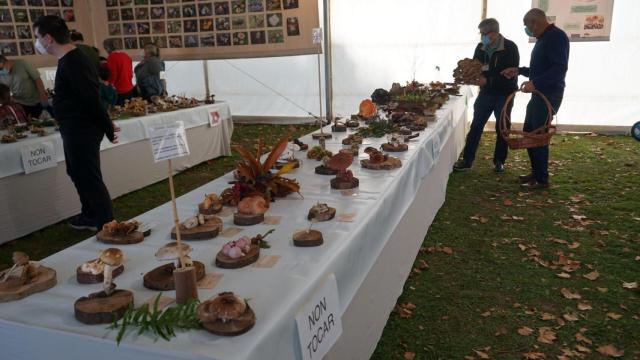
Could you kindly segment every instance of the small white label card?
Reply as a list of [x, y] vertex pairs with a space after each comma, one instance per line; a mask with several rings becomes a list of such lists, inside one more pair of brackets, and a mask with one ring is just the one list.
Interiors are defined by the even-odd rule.
[[332, 272], [324, 281], [311, 297], [306, 302], [296, 316], [296, 320], [300, 344], [304, 360], [322, 359], [335, 343], [342, 333], [341, 312], [335, 275]]
[[353, 222], [355, 219], [357, 215], [356, 213], [342, 213], [337, 217], [337, 221], [340, 222]]
[[313, 28], [312, 33], [313, 44], [321, 44], [323, 39], [323, 33], [322, 28]]
[[158, 301], [158, 310], [162, 310], [174, 302], [175, 302], [175, 299], [173, 298], [162, 295], [154, 295], [145, 301], [145, 303], [149, 305], [148, 306], [149, 310], [153, 310], [154, 307], [158, 296], [160, 297]]
[[161, 125], [150, 127], [148, 130], [155, 162], [158, 162], [184, 156], [190, 154], [183, 122], [182, 121], [178, 121], [172, 124]]
[[218, 214], [215, 214], [220, 217], [226, 217], [230, 216], [234, 214], [234, 210], [233, 209], [228, 207], [224, 207]]
[[219, 125], [220, 123], [221, 118], [219, 112], [217, 111], [210, 111], [209, 114], [209, 123], [211, 127], [213, 127]]
[[209, 273], [197, 283], [198, 288], [201, 289], [213, 289], [223, 277], [223, 273]]
[[282, 216], [265, 216], [263, 223], [263, 224], [270, 225], [279, 225], [281, 221]]
[[41, 142], [23, 145], [21, 149], [23, 166], [26, 174], [32, 173], [38, 171], [57, 166], [57, 156], [55, 148], [52, 141], [45, 141]]
[[278, 255], [268, 255], [270, 256], [265, 256], [260, 258], [255, 264], [254, 267], [259, 268], [271, 268], [277, 264], [277, 263], [281, 257]]
[[226, 228], [219, 234], [223, 237], [224, 237], [228, 238], [233, 237], [243, 231], [245, 229], [234, 227], [229, 227], [231, 228]]

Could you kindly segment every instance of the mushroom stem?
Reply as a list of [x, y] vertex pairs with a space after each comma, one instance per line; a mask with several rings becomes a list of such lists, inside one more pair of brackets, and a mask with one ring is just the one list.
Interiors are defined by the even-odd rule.
[[104, 280], [103, 285], [104, 291], [107, 296], [111, 295], [113, 293], [112, 284], [112, 266], [105, 263], [104, 267], [104, 271], [103, 276], [104, 274]]

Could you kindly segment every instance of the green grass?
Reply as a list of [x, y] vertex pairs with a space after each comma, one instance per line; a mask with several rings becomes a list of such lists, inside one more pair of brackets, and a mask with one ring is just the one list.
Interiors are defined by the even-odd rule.
[[[90, 231], [76, 231], [67, 226], [66, 220], [53, 225], [16, 240], [0, 245], [0, 264], [6, 264], [11, 262], [11, 254], [15, 251], [23, 251], [29, 254], [32, 259], [41, 259], [64, 249], [93, 235]], [[119, 220], [125, 220], [130, 219], [165, 203], [170, 200], [168, 181], [164, 180], [139, 190], [115, 199], [113, 203], [115, 216]], [[234, 169], [236, 161], [240, 159], [239, 155], [234, 151], [232, 156], [218, 158], [202, 163], [175, 176], [176, 196], [179, 196], [207, 183]], [[283, 136], [288, 132], [292, 132], [293, 136], [297, 137], [313, 131], [316, 127], [307, 125], [288, 126], [284, 125], [242, 125], [236, 124], [232, 138], [233, 143], [241, 144], [252, 150], [257, 139], [262, 138], [268, 146], [273, 146]]]
[[[397, 304], [415, 304], [411, 316], [402, 318], [397, 311], [392, 313], [372, 359], [448, 359], [481, 358], [474, 350], [479, 350], [496, 359], [522, 359], [525, 352], [546, 353], [546, 359], [556, 359], [564, 349], [575, 350], [576, 334], [580, 332], [594, 344], [580, 343], [592, 351], [583, 357], [593, 359], [606, 358], [596, 351], [599, 346], [611, 344], [625, 351], [625, 359], [640, 359], [640, 292], [622, 288], [622, 282], [640, 281], [640, 236], [640, 143], [624, 137], [556, 136], [551, 152], [552, 187], [548, 192], [522, 193], [516, 183], [516, 175], [525, 173], [530, 168], [525, 150], [511, 152], [507, 174], [497, 175], [492, 172], [491, 154], [495, 137], [485, 135], [474, 168], [468, 173], [453, 173], [448, 183], [447, 200], [430, 229], [414, 266], [419, 269], [421, 259], [430, 266], [411, 275]], [[544, 267], [532, 259], [534, 245], [542, 261], [558, 261], [560, 252], [581, 264], [568, 280], [555, 275], [563, 270]], [[552, 327], [558, 338], [552, 344], [537, 342], [539, 327]], [[578, 321], [560, 323], [556, 320], [540, 320], [544, 312], [561, 319], [564, 314], [578, 315]], [[582, 295], [582, 300], [565, 300], [560, 291], [563, 287]], [[535, 331], [529, 336], [518, 335], [517, 330], [525, 325]], [[595, 281], [587, 280], [583, 275], [595, 270], [601, 275]], [[576, 305], [581, 302], [591, 305], [593, 310], [579, 311]], [[609, 311], [623, 316], [618, 320], [607, 318]], [[503, 220], [503, 215], [522, 217], [525, 220]], [[587, 217], [584, 227], [572, 215]], [[451, 255], [437, 250], [448, 246], [454, 251]], [[569, 244], [554, 242], [552, 238], [563, 240]], [[580, 247], [569, 248], [574, 243]]]

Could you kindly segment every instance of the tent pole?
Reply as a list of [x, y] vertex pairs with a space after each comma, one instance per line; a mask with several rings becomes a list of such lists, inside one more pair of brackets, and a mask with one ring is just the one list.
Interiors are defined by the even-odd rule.
[[207, 60], [203, 60], [202, 62], [204, 75], [205, 93], [205, 99], [209, 100], [210, 96], [209, 77], [208, 65], [208, 61]]
[[331, 7], [330, 0], [323, 0], [324, 28], [324, 52], [325, 74], [325, 89], [326, 119], [330, 122], [334, 119], [333, 109], [333, 98], [332, 75], [332, 56], [331, 23], [330, 19], [331, 15]]
[[481, 0], [482, 4], [482, 7], [481, 20], [483, 20], [487, 18], [487, 4], [488, 0]]

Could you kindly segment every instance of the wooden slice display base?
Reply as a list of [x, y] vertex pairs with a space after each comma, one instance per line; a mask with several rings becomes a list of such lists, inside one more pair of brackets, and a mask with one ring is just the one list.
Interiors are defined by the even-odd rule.
[[116, 289], [111, 295], [107, 296], [104, 291], [90, 294], [87, 296], [79, 298], [74, 304], [75, 317], [79, 321], [86, 324], [109, 324], [122, 317], [134, 299], [132, 291]]
[[294, 169], [296, 169], [300, 167], [300, 162], [298, 159], [294, 159], [287, 162], [277, 162], [274, 166], [275, 169], [279, 170], [283, 168], [286, 164], [290, 163], [294, 163]]
[[[143, 283], [144, 287], [153, 290], [164, 291], [175, 290], [174, 271], [176, 268], [174, 263], [168, 263], [152, 270], [145, 274], [143, 278]], [[196, 280], [198, 281], [205, 277], [205, 267], [203, 263], [197, 261], [193, 261], [193, 266], [195, 267], [196, 275]]]
[[[217, 217], [213, 217], [206, 220], [204, 224], [195, 227], [190, 229], [181, 229], [180, 231], [182, 240], [208, 240], [217, 237], [222, 229], [222, 220]], [[174, 227], [171, 232], [171, 238], [174, 240], [178, 239]]]
[[321, 222], [332, 220], [335, 216], [336, 212], [336, 208], [329, 207], [328, 211], [324, 213], [316, 213], [311, 210], [309, 212], [307, 218], [309, 220], [315, 219], [316, 221]]
[[[104, 273], [95, 274], [83, 272], [81, 270], [81, 266], [78, 266], [76, 270], [76, 278], [78, 283], [85, 284], [89, 284], [102, 283], [104, 280]], [[124, 272], [124, 265], [120, 265], [112, 270], [112, 278], [115, 278]], [[97, 260], [91, 260], [92, 263]]]
[[293, 236], [293, 240], [294, 246], [301, 247], [312, 247], [321, 246], [323, 243], [323, 236], [321, 232], [316, 230], [312, 230], [306, 231], [307, 230], [303, 230], [296, 232]]
[[323, 165], [322, 165], [315, 167], [315, 172], [316, 174], [325, 175], [330, 175], [334, 176], [339, 172], [336, 170], [334, 170]]
[[222, 210], [223, 206], [221, 202], [220, 203], [212, 205], [210, 208], [206, 209], [205, 210], [204, 205], [205, 204], [201, 203], [198, 205], [199, 213], [203, 215], [214, 215], [218, 213]]
[[426, 129], [426, 126], [420, 125], [408, 125], [410, 126], [406, 126], [412, 131], [422, 131]]
[[247, 305], [246, 312], [237, 319], [225, 322], [220, 321], [210, 322], [203, 322], [202, 324], [205, 329], [209, 332], [219, 336], [235, 336], [243, 334], [249, 331], [255, 325], [256, 317], [252, 309]]
[[411, 130], [407, 128], [402, 128], [404, 129], [401, 129], [397, 132], [401, 135], [411, 135], [412, 133], [412, 131]]
[[351, 120], [346, 122], [346, 126], [349, 128], [356, 128], [360, 127], [360, 122], [356, 120]]
[[355, 177], [350, 180], [346, 180], [341, 178], [336, 177], [336, 178], [331, 179], [330, 183], [332, 188], [334, 189], [341, 190], [353, 189], [359, 186], [359, 179], [355, 178]]
[[264, 214], [256, 215], [247, 215], [235, 212], [234, 216], [234, 220], [233, 221], [235, 225], [242, 226], [250, 226], [262, 223], [264, 220]]
[[361, 167], [372, 170], [391, 170], [396, 168], [400, 168], [402, 165], [401, 161], [397, 158], [393, 158], [388, 160], [384, 162], [376, 163], [372, 162], [368, 159], [361, 160]]
[[102, 243], [118, 245], [124, 245], [135, 244], [139, 243], [143, 241], [145, 236], [141, 231], [135, 231], [127, 235], [111, 235], [107, 234], [102, 230], [96, 234], [96, 239]]
[[404, 152], [408, 150], [408, 145], [406, 144], [401, 144], [395, 145], [388, 143], [384, 143], [381, 147], [383, 151], [390, 152]]
[[217, 267], [227, 269], [235, 269], [245, 267], [256, 262], [259, 258], [260, 250], [259, 246], [252, 244], [248, 253], [243, 257], [234, 259], [224, 254], [220, 251], [216, 256], [215, 263]]
[[[17, 279], [10, 279], [4, 282], [0, 283], [0, 302], [5, 302], [17, 300], [24, 298], [32, 294], [44, 291], [55, 286], [57, 282], [56, 277], [56, 271], [50, 268], [42, 266], [39, 266], [37, 275], [27, 284], [20, 284]], [[5, 269], [0, 275], [9, 270], [10, 269]]]
[[332, 138], [332, 134], [328, 133], [315, 133], [311, 135], [314, 140], [318, 140], [322, 138], [326, 139], [330, 139]]
[[344, 125], [332, 125], [331, 129], [333, 133], [334, 132], [345, 132], [347, 131], [347, 127]]

